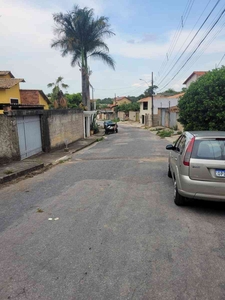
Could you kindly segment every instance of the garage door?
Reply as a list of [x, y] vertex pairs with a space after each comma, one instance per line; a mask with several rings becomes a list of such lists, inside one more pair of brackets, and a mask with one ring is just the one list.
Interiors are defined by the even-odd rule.
[[19, 140], [19, 144], [20, 150], [21, 160], [31, 156], [38, 153], [42, 151], [41, 133], [40, 126], [40, 121], [39, 116], [25, 116], [23, 117], [18, 117], [17, 120], [17, 124]]

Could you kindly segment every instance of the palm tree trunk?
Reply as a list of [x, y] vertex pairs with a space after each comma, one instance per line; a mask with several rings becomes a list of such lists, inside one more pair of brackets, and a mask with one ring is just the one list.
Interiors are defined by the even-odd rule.
[[89, 112], [90, 110], [90, 92], [89, 77], [89, 73], [87, 61], [87, 55], [88, 54], [84, 53], [84, 61], [86, 73], [86, 94], [87, 108]]
[[89, 76], [90, 75], [86, 74], [86, 95], [87, 99], [86, 97], [87, 101], [87, 105], [86, 105], [89, 111], [90, 111], [90, 89], [89, 80]]
[[82, 89], [82, 102], [84, 106], [87, 106], [87, 102], [86, 87], [86, 72], [84, 67], [81, 68]]

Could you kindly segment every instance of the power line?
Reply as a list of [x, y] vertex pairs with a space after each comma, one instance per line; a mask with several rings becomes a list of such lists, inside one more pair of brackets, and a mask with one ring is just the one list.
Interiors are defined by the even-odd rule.
[[221, 0], [218, 0], [217, 2], [212, 9], [202, 24], [193, 37], [181, 54], [173, 65], [163, 78], [158, 84], [159, 85], [161, 84], [174, 68], [186, 51], [192, 43], [198, 34], [209, 18]]
[[218, 68], [220, 64], [225, 56], [225, 54], [224, 54], [221, 59], [217, 66]]
[[198, 56], [193, 62], [190, 66], [186, 71], [186, 73], [189, 69], [193, 68], [192, 67], [196, 62], [208, 48], [212, 43], [221, 31], [225, 25], [225, 21], [222, 25], [222, 26], [214, 35], [208, 42], [205, 46], [201, 51]]
[[[206, 10], [209, 4], [212, 0], [209, 0], [207, 4], [199, 17], [192, 29], [185, 41], [178, 51], [178, 53], [182, 50], [183, 46], [184, 46], [191, 35], [194, 29], [198, 23], [202, 16]], [[176, 56], [175, 56], [172, 62], [173, 64], [176, 58]], [[161, 73], [161, 77], [163, 75], [164, 71]]]
[[116, 90], [123, 89], [134, 88], [134, 86], [128, 86], [121, 88], [122, 87], [116, 88], [118, 87], [107, 89], [95, 88], [95, 90], [107, 90], [105, 91], [112, 90]]
[[[174, 36], [167, 52], [166, 56], [159, 69], [158, 73], [160, 74], [160, 73], [162, 69], [167, 64], [169, 57], [170, 53], [172, 56], [172, 53], [179, 37], [181, 32], [183, 28], [182, 24], [181, 25], [180, 21], [177, 27], [176, 32]], [[192, 2], [192, 4], [193, 6], [193, 4], [195, 0], [188, 0], [187, 4], [182, 16], [184, 16], [185, 22], [183, 24], [184, 25], [187, 19], [190, 12], [190, 10], [189, 10], [191, 2]], [[191, 5], [191, 9], [192, 7]]]
[[161, 90], [165, 88], [179, 73], [193, 56], [201, 45], [205, 40], [210, 33], [214, 28], [221, 18], [225, 12], [225, 8], [221, 13], [219, 17], [210, 29], [205, 36], [201, 41], [196, 48], [189, 57], [186, 61], [181, 67], [178, 71], [169, 82], [160, 89]]

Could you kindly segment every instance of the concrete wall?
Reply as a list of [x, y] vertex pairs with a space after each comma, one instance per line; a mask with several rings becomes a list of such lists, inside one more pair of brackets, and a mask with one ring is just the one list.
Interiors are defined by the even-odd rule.
[[0, 164], [8, 162], [14, 160], [19, 160], [20, 158], [19, 143], [17, 131], [17, 127], [16, 118], [14, 117], [8, 117], [4, 115], [0, 115]]
[[118, 115], [117, 113], [119, 119], [121, 120], [125, 120], [126, 118], [126, 116], [124, 112], [122, 111], [118, 111]]
[[73, 109], [69, 110], [54, 110], [44, 111], [44, 119], [47, 115], [47, 121], [46, 126], [48, 125], [50, 149], [59, 148], [65, 146], [65, 140], [69, 144], [81, 138], [84, 138], [84, 124], [83, 111]]
[[135, 111], [129, 111], [129, 120], [137, 122], [135, 121], [139, 121], [139, 112]]

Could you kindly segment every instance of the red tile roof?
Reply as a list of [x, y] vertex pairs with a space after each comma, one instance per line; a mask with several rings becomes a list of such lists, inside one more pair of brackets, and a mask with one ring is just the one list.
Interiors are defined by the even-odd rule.
[[201, 76], [202, 76], [208, 72], [206, 71], [194, 71], [184, 82], [183, 84], [186, 84], [189, 79], [194, 75], [196, 75], [200, 77]]
[[20, 90], [21, 102], [23, 104], [29, 104], [33, 105], [35, 104], [39, 104], [39, 99], [38, 94], [40, 94], [49, 105], [51, 103], [47, 96], [46, 96], [42, 90], [32, 90], [22, 89]]

